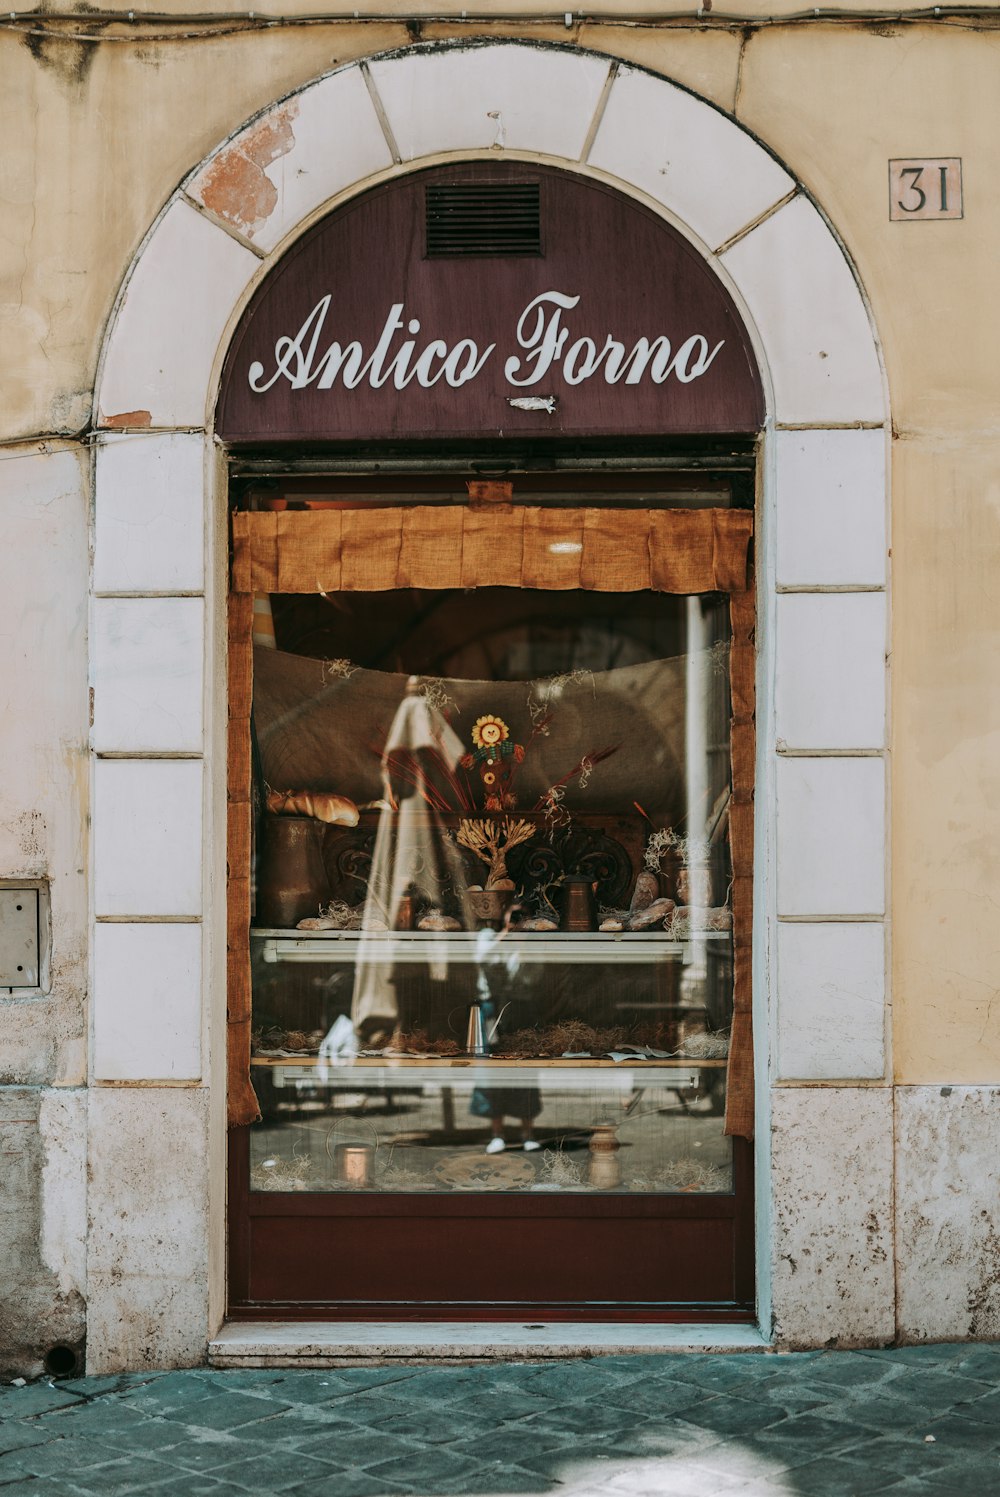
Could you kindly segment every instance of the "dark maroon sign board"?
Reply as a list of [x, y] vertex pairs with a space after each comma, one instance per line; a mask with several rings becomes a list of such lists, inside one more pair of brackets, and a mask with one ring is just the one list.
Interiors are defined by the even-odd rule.
[[[514, 163], [479, 163], [419, 172], [365, 194], [331, 214], [300, 239], [258, 289], [238, 327], [224, 367], [218, 411], [218, 433], [230, 443], [486, 437], [643, 436], [756, 432], [764, 421], [761, 381], [748, 335], [727, 291], [691, 244], [653, 213], [610, 189], [559, 170]], [[427, 254], [427, 188], [538, 183], [538, 246], [532, 253]]]

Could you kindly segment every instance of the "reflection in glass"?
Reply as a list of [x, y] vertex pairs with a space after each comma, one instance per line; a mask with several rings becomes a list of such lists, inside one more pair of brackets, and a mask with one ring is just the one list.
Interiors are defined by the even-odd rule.
[[718, 1192], [731, 1190], [731, 1151], [721, 1131], [733, 979], [727, 818], [730, 789], [727, 607], [724, 599], [487, 589], [463, 594], [409, 592], [373, 595], [272, 599], [276, 645], [255, 648], [254, 737], [260, 811], [256, 825], [253, 1076], [264, 1119], [252, 1132], [251, 1181], [255, 1190]]

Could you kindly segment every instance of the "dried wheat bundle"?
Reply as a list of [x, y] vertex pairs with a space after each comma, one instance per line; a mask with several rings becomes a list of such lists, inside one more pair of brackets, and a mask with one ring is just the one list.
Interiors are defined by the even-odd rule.
[[541, 1175], [543, 1183], [559, 1187], [561, 1189], [572, 1189], [583, 1185], [582, 1172], [579, 1166], [566, 1156], [564, 1152], [560, 1150], [546, 1150], [543, 1155], [541, 1165]]
[[309, 1188], [308, 1179], [311, 1169], [311, 1160], [307, 1157], [299, 1157], [289, 1161], [277, 1159], [263, 1161], [253, 1166], [251, 1173], [251, 1184], [253, 1189], [264, 1191], [276, 1191], [303, 1190]]

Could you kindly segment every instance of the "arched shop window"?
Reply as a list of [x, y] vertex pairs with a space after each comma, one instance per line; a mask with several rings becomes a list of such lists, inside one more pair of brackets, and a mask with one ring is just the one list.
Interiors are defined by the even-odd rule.
[[359, 197], [306, 234], [265, 281], [244, 315], [227, 359], [217, 424], [231, 454], [233, 551], [230, 611], [230, 1080], [237, 1301], [343, 1306], [674, 1307], [704, 1302], [749, 1316], [752, 1296], [750, 952], [754, 735], [753, 442], [762, 420], [761, 385], [748, 338], [728, 293], [678, 232], [610, 190], [554, 170], [480, 164], [422, 172]]

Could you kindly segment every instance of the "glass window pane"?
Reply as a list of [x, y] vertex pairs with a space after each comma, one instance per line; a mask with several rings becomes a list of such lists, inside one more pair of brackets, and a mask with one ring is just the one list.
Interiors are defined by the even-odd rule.
[[253, 1077], [264, 1119], [252, 1131], [251, 1182], [254, 1190], [728, 1192], [731, 1188], [731, 1143], [721, 1133], [732, 994], [728, 617], [726, 598], [494, 589], [259, 598], [254, 657], [255, 864]]

